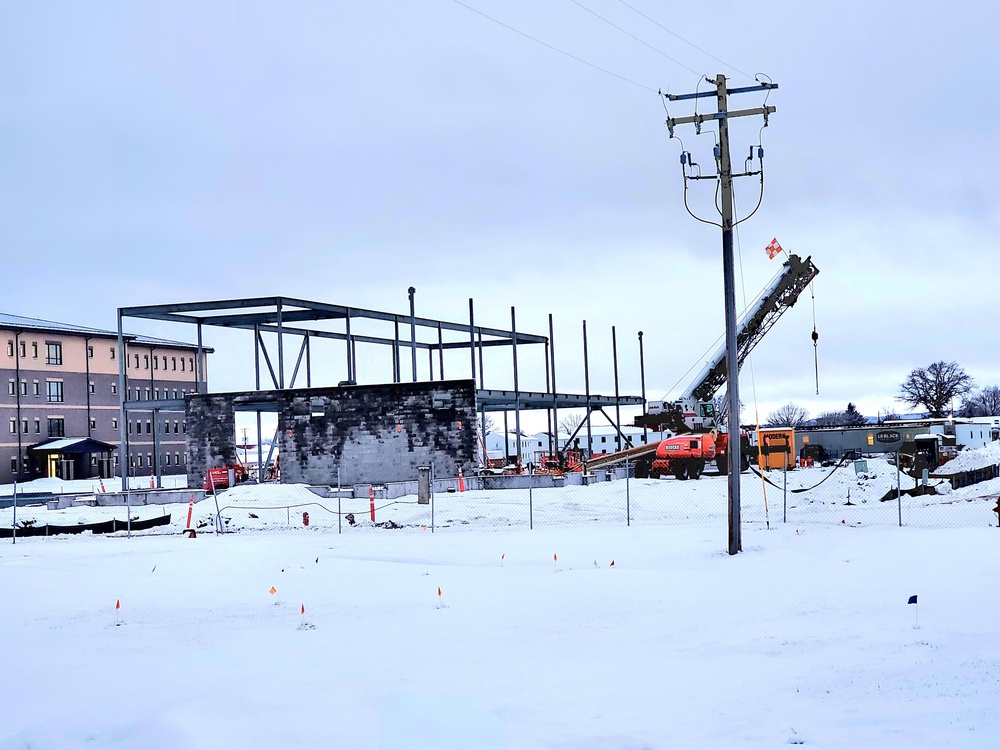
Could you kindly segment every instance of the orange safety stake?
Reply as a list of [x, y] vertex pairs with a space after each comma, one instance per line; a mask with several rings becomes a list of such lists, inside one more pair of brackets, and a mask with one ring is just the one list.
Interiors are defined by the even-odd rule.
[[462, 468], [463, 467], [459, 466], [458, 471], [458, 488], [460, 493], [465, 492], [465, 486]]
[[194, 496], [192, 494], [189, 499], [189, 504], [187, 517], [186, 530], [191, 528], [193, 509], [194, 500]]
[[375, 506], [374, 487], [370, 485], [370, 517], [372, 522], [375, 523]]

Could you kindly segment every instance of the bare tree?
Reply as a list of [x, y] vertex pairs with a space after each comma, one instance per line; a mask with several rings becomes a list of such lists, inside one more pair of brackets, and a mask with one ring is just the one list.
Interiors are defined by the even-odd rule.
[[482, 423], [485, 427], [484, 436], [492, 434], [497, 432], [497, 427], [496, 423], [494, 419], [491, 415], [487, 414], [483, 417]]
[[971, 377], [955, 362], [937, 361], [924, 368], [913, 369], [900, 387], [900, 394], [896, 399], [911, 406], [924, 406], [932, 417], [943, 417], [954, 400], [973, 391], [974, 383]]
[[988, 386], [980, 390], [971, 393], [964, 399], [960, 413], [962, 417], [1000, 416], [1000, 386]]
[[792, 403], [788, 403], [769, 414], [763, 426], [771, 428], [787, 427], [794, 428], [800, 427], [808, 418], [808, 411], [804, 408]]
[[570, 435], [584, 422], [585, 418], [583, 415], [576, 413], [569, 413], [559, 419], [558, 427], [560, 432]]
[[[716, 422], [720, 427], [728, 427], [728, 421], [729, 405], [728, 392], [723, 392], [723, 395], [718, 395], [712, 398], [712, 402], [715, 408], [715, 416]], [[740, 423], [743, 423], [744, 404], [741, 399], [740, 404]]]
[[879, 411], [879, 419], [880, 423], [887, 420], [895, 420], [899, 419], [899, 415], [893, 407], [889, 406], [882, 406]]
[[820, 414], [813, 420], [813, 424], [819, 427], [836, 427], [845, 425], [845, 413], [841, 411], [828, 411]]

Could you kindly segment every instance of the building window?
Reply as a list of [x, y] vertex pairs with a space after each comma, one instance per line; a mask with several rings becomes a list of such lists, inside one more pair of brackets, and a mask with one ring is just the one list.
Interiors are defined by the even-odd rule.
[[118, 418], [112, 418], [112, 428], [116, 430], [118, 429], [119, 423]]
[[157, 388], [153, 390], [154, 395], [153, 396], [154, 400], [159, 400], [160, 396], [160, 392], [158, 388]]
[[116, 351], [115, 347], [110, 347], [110, 359], [115, 361], [116, 357]]
[[16, 434], [17, 430], [17, 423], [15, 418], [10, 418], [9, 423], [9, 430], [11, 434]]
[[167, 367], [167, 362], [168, 358], [165, 354], [163, 357], [163, 369], [165, 370], [169, 369]]
[[189, 367], [190, 371], [194, 372], [195, 370], [194, 362], [193, 358], [189, 358]]
[[91, 430], [96, 429], [97, 426], [96, 419], [92, 418], [90, 420], [90, 426]]
[[130, 401], [132, 400], [132, 392], [131, 388], [127, 388], [127, 400]]
[[177, 359], [174, 355], [174, 357], [171, 357], [172, 363], [172, 370], [176, 371], [177, 369]]
[[63, 381], [56, 381], [51, 380], [46, 381], [47, 389], [47, 401], [51, 403], [56, 403], [63, 402]]
[[173, 399], [178, 399], [179, 395], [177, 389], [173, 389]]
[[19, 346], [21, 359], [26, 357], [26, 343], [22, 341]]
[[164, 420], [164, 432], [165, 434], [169, 434], [170, 430], [170, 424], [168, 420]]
[[186, 428], [186, 420], [183, 420], [182, 423], [182, 430], [185, 435], [187, 431]]
[[96, 393], [96, 387], [95, 383], [91, 381], [88, 385], [89, 391], [89, 393], [93, 394]]
[[149, 467], [152, 469], [154, 465], [153, 461], [153, 457], [151, 453], [147, 453], [147, 458]]
[[181, 357], [180, 360], [181, 367], [181, 371], [185, 371], [185, 361], [183, 357]]
[[139, 355], [135, 353], [135, 369], [138, 369], [140, 365], [139, 362]]
[[153, 369], [155, 370], [159, 369], [159, 362], [158, 357], [154, 356], [153, 355], [152, 361], [153, 359]]
[[88, 354], [88, 358], [93, 358], [94, 354], [94, 350], [93, 346], [89, 345], [88, 344], [87, 350]]
[[137, 454], [138, 464], [137, 464], [140, 469], [143, 465], [143, 458], [142, 454]]
[[35, 434], [39, 434], [41, 433], [40, 422], [40, 418], [35, 418], [34, 421], [34, 430]]
[[55, 342], [46, 342], [47, 352], [46, 363], [49, 365], [62, 365], [63, 361], [62, 356], [62, 347], [61, 343]]
[[152, 434], [152, 430], [151, 421], [147, 419], [146, 424], [146, 433], [148, 434]]
[[65, 422], [64, 418], [48, 418], [48, 437], [65, 437]]
[[15, 386], [15, 380], [11, 379], [8, 384], [8, 395], [12, 396], [16, 395]]
[[181, 454], [177, 453], [175, 453], [175, 464], [179, 466], [181, 463]]
[[174, 420], [173, 425], [173, 432], [176, 434], [180, 433], [179, 432], [179, 422], [176, 420]]
[[150, 389], [146, 387], [145, 392], [145, 399], [146, 401], [150, 400]]
[[37, 397], [40, 396], [40, 386], [38, 380], [34, 380], [32, 388], [33, 396]]
[[133, 429], [132, 428], [132, 421], [128, 419], [127, 424], [127, 428], [128, 434], [132, 434]]
[[28, 384], [26, 380], [22, 380], [20, 384], [20, 392], [22, 396], [27, 396], [28, 388]]
[[110, 383], [111, 391], [112, 395], [117, 395], [118, 391], [118, 385], [117, 381], [113, 381]]
[[874, 444], [874, 439], [873, 435], [869, 434], [867, 436], [867, 445], [869, 446], [873, 446]]
[[149, 368], [149, 355], [147, 354], [148, 355], [143, 355], [144, 369], [148, 370]]
[[166, 453], [164, 454], [165, 460], [165, 464], [166, 466], [170, 466], [171, 462], [171, 457], [170, 453]]
[[13, 358], [14, 354], [14, 344], [13, 340], [8, 340], [7, 345], [7, 355]]
[[11, 457], [11, 472], [16, 474], [17, 470], [17, 458], [18, 457], [15, 456]]
[[23, 419], [22, 422], [22, 434], [28, 434], [29, 430], [29, 424], [28, 419]]
[[32, 357], [36, 359], [38, 358], [38, 346], [37, 342], [32, 342]]

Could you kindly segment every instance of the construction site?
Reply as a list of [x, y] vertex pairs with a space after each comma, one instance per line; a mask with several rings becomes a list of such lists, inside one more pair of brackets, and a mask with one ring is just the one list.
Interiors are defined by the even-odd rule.
[[[591, 393], [586, 326], [584, 321], [584, 394], [558, 390], [552, 316], [547, 334], [519, 331], [513, 307], [509, 329], [477, 324], [473, 299], [469, 300], [467, 323], [416, 316], [412, 286], [409, 313], [389, 312], [284, 297], [250, 298], [120, 308], [119, 333], [127, 319], [162, 321], [193, 327], [200, 362], [206, 328], [241, 330], [252, 342], [255, 388], [238, 392], [208, 393], [201, 377], [199, 390], [180, 399], [128, 400], [122, 404], [122, 443], [127, 445], [129, 412], [152, 412], [155, 420], [182, 413], [187, 427], [187, 485], [212, 490], [250, 479], [321, 485], [378, 485], [415, 480], [420, 467], [429, 467], [434, 477], [487, 475], [495, 482], [524, 475], [587, 478], [597, 471], [626, 465], [636, 478], [672, 475], [678, 479], [698, 479], [706, 470], [729, 473], [730, 429], [717, 397], [727, 381], [726, 345], [720, 346], [676, 400], [647, 402], [641, 332], [639, 361], [641, 394], [620, 394], [616, 341], [612, 363], [615, 393]], [[738, 367], [819, 273], [810, 259], [792, 255], [738, 320]], [[320, 341], [339, 342], [342, 348], [342, 376], [335, 382], [316, 382], [312, 348]], [[392, 382], [363, 383], [359, 370], [358, 347], [377, 347], [391, 362]], [[484, 351], [509, 350], [512, 380], [507, 389], [485, 388]], [[546, 428], [531, 451], [509, 446], [509, 424], [515, 436], [524, 436], [520, 419], [527, 412], [544, 412]], [[543, 354], [545, 391], [521, 390], [521, 370], [530, 351]], [[495, 417], [504, 424], [504, 444], [500, 457], [486, 449], [487, 420]], [[757, 458], [757, 435], [740, 429], [742, 471]], [[559, 434], [560, 411], [582, 410], [585, 414], [571, 434]], [[463, 372], [445, 371], [445, 352], [467, 351], [469, 363]], [[612, 431], [613, 440], [596, 451], [592, 432], [598, 424]], [[643, 413], [626, 426], [621, 419], [622, 407], [641, 408]], [[427, 357], [429, 379], [418, 380], [417, 358]], [[237, 416], [251, 418], [257, 429], [237, 431]], [[361, 322], [380, 326], [384, 334], [358, 333]], [[277, 421], [273, 433], [264, 429], [265, 415]], [[256, 454], [252, 472], [245, 466], [252, 451]]]

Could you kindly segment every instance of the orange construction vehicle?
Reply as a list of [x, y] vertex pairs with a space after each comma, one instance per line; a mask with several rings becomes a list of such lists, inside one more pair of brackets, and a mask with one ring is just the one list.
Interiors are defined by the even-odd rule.
[[230, 473], [232, 473], [232, 485], [249, 480], [249, 474], [245, 466], [237, 461], [238, 463], [219, 467], [210, 468], [206, 473], [203, 485], [203, 489], [210, 494], [216, 491], [230, 487]]
[[[633, 453], [636, 477], [656, 477], [671, 474], [680, 479], [699, 478], [707, 463], [714, 460], [719, 473], [728, 473], [729, 433], [719, 427], [713, 396], [726, 382], [726, 347], [723, 343], [678, 401], [649, 402], [646, 414], [636, 418], [634, 424], [661, 431], [668, 430], [675, 435], [656, 444], [655, 453], [651, 450], [640, 456]], [[742, 317], [737, 334], [737, 359], [739, 365], [785, 311], [794, 305], [800, 295], [819, 272], [808, 257], [804, 260], [793, 254], [785, 262], [781, 271], [762, 293], [756, 304]], [[747, 470], [756, 450], [746, 433], [740, 433], [740, 471]]]

